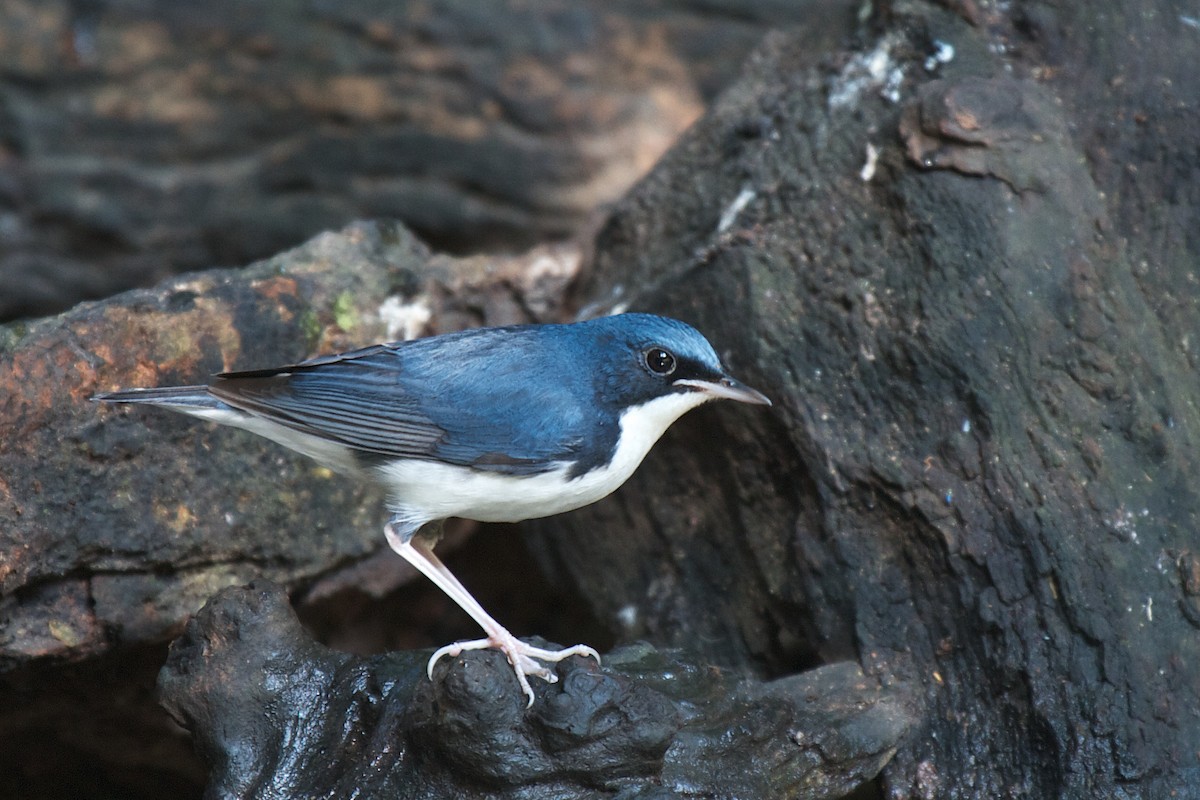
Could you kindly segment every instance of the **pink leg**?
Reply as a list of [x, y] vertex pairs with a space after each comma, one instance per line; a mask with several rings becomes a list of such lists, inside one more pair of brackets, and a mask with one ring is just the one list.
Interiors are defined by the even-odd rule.
[[432, 544], [414, 537], [404, 542], [390, 522], [384, 529], [390, 546], [452, 599], [481, 626], [487, 635], [485, 639], [455, 643], [441, 648], [433, 654], [428, 665], [428, 673], [431, 678], [434, 666], [443, 655], [457, 656], [465, 650], [495, 648], [503, 652], [513, 668], [519, 683], [528, 699], [527, 706], [532, 706], [534, 695], [526, 676], [533, 675], [549, 682], [555, 682], [558, 676], [539, 661], [556, 662], [573, 655], [590, 656], [599, 663], [600, 657], [594, 649], [583, 644], [561, 650], [548, 650], [532, 646], [520, 641], [485, 611], [482, 607], [433, 552]]

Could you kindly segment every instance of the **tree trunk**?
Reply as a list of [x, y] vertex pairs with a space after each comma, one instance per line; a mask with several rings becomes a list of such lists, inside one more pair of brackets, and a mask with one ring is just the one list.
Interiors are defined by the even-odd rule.
[[615, 501], [536, 525], [552, 566], [566, 571], [613, 625], [661, 643], [703, 645], [714, 658], [780, 675], [833, 659], [856, 658], [870, 673], [905, 677], [925, 686], [924, 728], [884, 771], [884, 786], [891, 797], [1185, 797], [1200, 787], [1200, 497], [1191, 478], [1200, 470], [1197, 283], [1200, 28], [1178, 5], [1160, 2], [989, 5], [904, 2], [878, 9], [857, 50], [823, 59], [786, 34], [772, 36], [744, 75], [617, 210], [599, 236], [594, 268], [577, 291], [577, 302], [663, 311], [694, 322], [726, 351], [735, 373], [776, 400], [773, 417], [730, 408], [705, 409], [677, 425]]

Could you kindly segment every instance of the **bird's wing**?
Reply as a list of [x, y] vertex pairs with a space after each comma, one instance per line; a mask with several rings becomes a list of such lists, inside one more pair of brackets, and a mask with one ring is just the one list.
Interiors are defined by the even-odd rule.
[[445, 432], [421, 412], [414, 398], [397, 385], [396, 376], [402, 364], [394, 356], [389, 358], [385, 347], [377, 346], [338, 357], [330, 357], [274, 369], [224, 373], [209, 384], [209, 392], [232, 407], [313, 436], [339, 443], [361, 453], [395, 457], [428, 457]]
[[531, 381], [530, 370], [537, 371], [537, 348], [522, 348], [520, 340], [465, 336], [447, 343], [445, 336], [436, 348], [423, 343], [429, 340], [375, 346], [335, 356], [327, 356], [282, 368], [222, 374], [211, 383], [208, 391], [228, 405], [313, 436], [339, 443], [361, 454], [367, 462], [395, 458], [422, 458], [509, 474], [534, 474], [552, 469], [565, 461], [573, 461], [584, 440], [578, 433], [579, 402], [559, 381]]

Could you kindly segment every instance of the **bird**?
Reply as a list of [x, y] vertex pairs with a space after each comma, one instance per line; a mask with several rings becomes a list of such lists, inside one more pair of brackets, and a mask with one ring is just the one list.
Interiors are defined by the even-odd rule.
[[596, 650], [584, 644], [559, 650], [541, 649], [518, 639], [488, 613], [433, 552], [444, 520], [453, 517], [484, 522], [517, 522], [571, 511], [605, 498], [627, 480], [660, 437], [683, 414], [710, 400], [723, 399], [770, 406], [767, 396], [732, 377], [707, 339], [695, 328], [676, 319], [644, 313], [623, 313], [570, 323], [488, 327], [375, 345], [273, 368], [219, 373], [202, 385], [124, 389], [93, 396], [100, 403], [149, 404], [255, 433], [311, 458], [330, 469], [381, 486], [391, 515], [383, 531], [390, 547], [437, 586], [483, 628], [485, 638], [450, 644], [435, 651], [426, 668], [431, 680], [437, 661], [472, 649], [497, 648], [505, 655], [530, 706], [535, 696], [527, 675], [553, 683], [558, 676], [545, 665], [575, 655], [601, 660]]

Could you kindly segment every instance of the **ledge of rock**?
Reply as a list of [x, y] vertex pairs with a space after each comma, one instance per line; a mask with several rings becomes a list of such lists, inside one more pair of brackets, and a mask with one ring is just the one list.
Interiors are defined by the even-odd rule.
[[264, 580], [247, 586], [222, 590], [205, 606], [174, 644], [158, 682], [165, 706], [191, 733], [210, 772], [209, 796], [317, 798], [336, 796], [383, 798], [555, 796], [560, 798], [741, 797], [834, 798], [873, 777], [902, 742], [917, 719], [907, 687], [866, 678], [855, 664], [841, 663], [768, 683], [692, 662], [683, 653], [633, 644], [608, 654], [603, 669], [581, 657], [557, 664], [557, 683], [535, 682], [536, 700], [531, 709], [501, 653], [475, 650], [439, 662], [430, 681], [425, 674], [428, 652], [402, 652], [364, 658], [331, 651], [313, 642], [292, 613], [284, 591]]
[[0, 328], [0, 428], [8, 432], [0, 444], [0, 672], [37, 658], [76, 659], [126, 645], [168, 640], [217, 589], [263, 575], [292, 586], [364, 557], [382, 546], [382, 503], [359, 486], [256, 437], [159, 410], [105, 407], [88, 401], [93, 394], [121, 387], [196, 383], [219, 371], [279, 364], [372, 342], [481, 324], [502, 324], [553, 318], [564, 286], [578, 267], [580, 254], [568, 244], [505, 259], [457, 259], [435, 256], [399, 224], [358, 224], [242, 270], [199, 272], [29, 324]]

